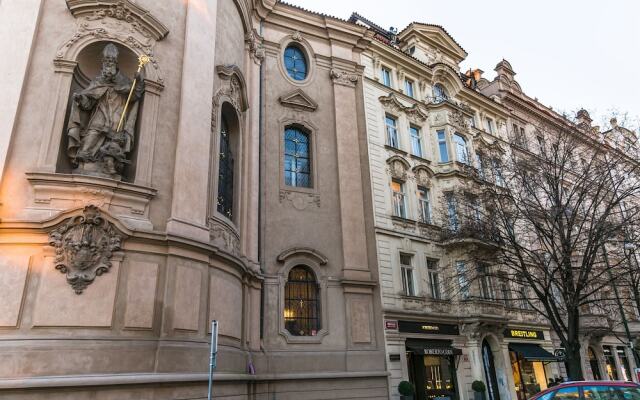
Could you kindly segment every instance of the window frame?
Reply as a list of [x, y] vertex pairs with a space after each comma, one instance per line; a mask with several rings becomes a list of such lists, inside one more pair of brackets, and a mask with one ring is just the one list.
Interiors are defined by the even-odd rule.
[[449, 98], [446, 88], [440, 83], [435, 83], [432, 87], [432, 93], [433, 103], [435, 104], [439, 104], [444, 102], [448, 100]]
[[[455, 148], [456, 161], [466, 165], [471, 165], [471, 161], [469, 155], [469, 148], [467, 139], [462, 134], [458, 132], [454, 132], [453, 136], [453, 140]], [[460, 149], [462, 149], [464, 154], [461, 157], [460, 153]], [[459, 140], [463, 141], [461, 144]]]
[[[411, 154], [418, 157], [423, 158], [424, 156], [423, 148], [422, 133], [420, 128], [410, 123], [409, 127], [409, 131], [411, 142]], [[416, 145], [418, 150], [416, 153]]]
[[[413, 265], [413, 254], [399, 252], [399, 261], [401, 277], [402, 289], [404, 295], [410, 297], [417, 297], [417, 292], [415, 274], [415, 268]], [[409, 257], [409, 264], [403, 264], [403, 257]]]
[[[385, 114], [385, 143], [386, 145], [396, 149], [400, 149], [400, 140], [398, 132], [398, 118], [390, 114]], [[395, 145], [391, 142], [393, 142], [391, 135], [391, 129], [393, 132], [395, 141]], [[389, 121], [393, 121], [393, 126], [388, 123]]]
[[404, 89], [406, 95], [412, 98], [415, 98], [415, 90], [414, 81], [410, 79], [406, 78], [404, 83], [405, 85]]
[[392, 70], [391, 68], [385, 66], [381, 66], [381, 83], [385, 86], [391, 88], [393, 87], [393, 83]]
[[[290, 42], [285, 48], [283, 54], [283, 63], [286, 71], [289, 77], [293, 80], [297, 82], [303, 82], [307, 80], [309, 76], [309, 60], [305, 50], [298, 44], [294, 42]], [[296, 72], [291, 72], [287, 63], [287, 51], [290, 49], [297, 51], [302, 57], [303, 64], [305, 69], [303, 78], [299, 79], [294, 76]], [[295, 70], [295, 64], [294, 67]]]
[[[290, 83], [298, 87], [310, 85], [315, 75], [316, 70], [315, 53], [312, 47], [304, 37], [300, 38], [293, 38], [293, 34], [284, 37], [279, 43], [280, 47], [279, 52], [278, 67], [283, 77]], [[307, 74], [305, 80], [296, 80], [291, 77], [288, 72], [284, 60], [284, 56], [285, 50], [290, 46], [296, 46], [303, 54], [305, 58], [307, 66]]]
[[[405, 188], [405, 182], [397, 179], [391, 179], [392, 203], [392, 215], [399, 218], [408, 219], [408, 215], [407, 200]], [[399, 185], [399, 191], [394, 190], [393, 183]], [[398, 200], [400, 207], [399, 209], [396, 204]]]
[[[314, 188], [315, 183], [313, 159], [314, 158], [312, 133], [301, 124], [294, 123], [292, 124], [285, 125], [281, 135], [283, 144], [282, 155], [283, 162], [281, 172], [283, 179], [283, 183], [285, 187], [295, 190], [303, 189], [304, 190], [309, 190]], [[308, 168], [307, 176], [308, 174], [308, 186], [305, 186], [287, 183], [287, 172], [292, 173], [297, 177], [298, 174], [305, 174], [304, 172], [294, 171], [287, 171], [287, 157], [293, 155], [287, 154], [287, 143], [288, 139], [286, 137], [288, 130], [295, 130], [303, 135], [307, 138], [307, 157], [306, 157]], [[292, 156], [297, 160], [298, 158], [305, 159], [305, 157]]]
[[[427, 271], [427, 275], [429, 286], [429, 292], [431, 299], [436, 300], [445, 300], [442, 292], [442, 285], [441, 272], [439, 266], [439, 260], [434, 258], [427, 257], [426, 260]], [[434, 268], [430, 267], [435, 264]]]
[[[425, 186], [419, 185], [417, 187], [418, 201], [420, 216], [420, 222], [427, 224], [433, 224], [433, 216], [431, 200], [431, 192], [429, 188]], [[426, 217], [425, 214], [425, 203], [426, 205]]]
[[[445, 129], [436, 130], [436, 138], [438, 145], [438, 157], [439, 163], [443, 164], [451, 162], [451, 158], [448, 149], [447, 137], [447, 133]], [[443, 149], [444, 151], [444, 155], [447, 157], [443, 157]]]

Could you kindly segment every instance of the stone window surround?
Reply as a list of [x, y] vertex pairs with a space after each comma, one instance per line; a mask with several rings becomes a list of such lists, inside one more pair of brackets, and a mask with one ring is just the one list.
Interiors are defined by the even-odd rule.
[[[284, 251], [277, 257], [277, 261], [283, 264], [278, 273], [279, 288], [278, 333], [284, 338], [287, 343], [321, 344], [324, 338], [329, 332], [330, 326], [329, 326], [327, 289], [329, 279], [327, 267], [328, 259], [321, 253], [314, 249], [308, 248], [293, 248]], [[320, 308], [320, 328], [315, 336], [296, 336], [291, 334], [285, 327], [284, 311], [285, 307], [285, 287], [290, 270], [299, 265], [303, 265], [311, 269], [315, 275], [319, 290]]]
[[386, 117], [395, 118], [398, 143], [398, 147], [396, 149], [408, 154], [412, 154], [410, 147], [411, 143], [410, 127], [417, 128], [420, 132], [421, 138], [422, 156], [418, 156], [430, 162], [432, 159], [431, 149], [429, 138], [424, 134], [427, 132], [428, 122], [426, 115], [418, 108], [416, 104], [410, 107], [405, 106], [399, 102], [393, 93], [386, 97], [381, 97], [384, 99], [389, 99], [388, 102], [381, 104], [382, 108], [381, 118], [383, 130], [383, 144], [391, 147], [388, 142], [386, 128]]
[[[305, 112], [297, 112], [296, 115], [288, 115], [282, 118], [278, 121], [279, 131], [278, 129], [279, 145], [279, 166], [278, 170], [280, 187], [280, 191], [293, 192], [297, 192], [305, 194], [315, 195], [319, 195], [318, 158], [317, 144], [318, 140], [318, 128], [310, 120]], [[303, 129], [306, 134], [308, 134], [310, 144], [309, 148], [310, 156], [310, 164], [311, 172], [310, 176], [311, 182], [311, 187], [305, 187], [289, 186], [285, 184], [284, 169], [285, 164], [284, 159], [285, 142], [284, 137], [285, 129], [290, 126], [297, 126]]]
[[[306, 40], [298, 30], [293, 33], [285, 36], [280, 41], [278, 47], [278, 60], [277, 65], [283, 77], [290, 83], [296, 86], [301, 87], [308, 86], [314, 78], [316, 73], [316, 56], [311, 45], [307, 39]], [[303, 80], [296, 80], [290, 77], [284, 64], [284, 53], [287, 47], [292, 45], [298, 47], [303, 53], [306, 58], [307, 64], [307, 77]]]

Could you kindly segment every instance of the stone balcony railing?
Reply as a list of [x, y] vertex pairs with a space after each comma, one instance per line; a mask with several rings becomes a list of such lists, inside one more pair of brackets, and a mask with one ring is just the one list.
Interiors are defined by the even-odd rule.
[[461, 245], [466, 243], [483, 244], [490, 247], [497, 246], [501, 243], [499, 232], [493, 224], [485, 221], [466, 220], [462, 222], [456, 227], [443, 227], [441, 233], [440, 239], [443, 244], [447, 246], [452, 246]]

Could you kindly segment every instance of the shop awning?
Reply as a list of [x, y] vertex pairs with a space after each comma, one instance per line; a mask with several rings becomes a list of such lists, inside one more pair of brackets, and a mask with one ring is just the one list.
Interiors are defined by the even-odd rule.
[[462, 355], [462, 350], [451, 346], [450, 342], [442, 340], [408, 340], [406, 346], [408, 350], [418, 354], [440, 356]]
[[551, 353], [544, 349], [538, 344], [524, 343], [508, 343], [509, 350], [518, 353], [519, 357], [531, 361], [540, 361], [545, 362], [554, 361], [558, 361], [558, 357], [555, 356]]

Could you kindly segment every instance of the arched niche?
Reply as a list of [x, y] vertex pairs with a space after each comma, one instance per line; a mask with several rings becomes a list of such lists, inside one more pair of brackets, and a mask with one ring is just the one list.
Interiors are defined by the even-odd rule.
[[136, 173], [130, 173], [127, 180], [133, 183], [146, 186], [150, 185], [158, 110], [159, 97], [162, 90], [164, 81], [159, 62], [154, 53], [155, 44], [166, 36], [170, 31], [149, 12], [128, 0], [117, 1], [67, 0], [67, 7], [77, 20], [76, 31], [60, 43], [53, 62], [53, 69], [51, 97], [47, 99], [49, 119], [44, 123], [38, 156], [37, 170], [44, 173], [68, 172], [68, 166], [59, 161], [66, 154], [66, 148], [62, 146], [68, 116], [69, 98], [75, 89], [87, 84], [92, 78], [100, 59], [101, 43], [110, 42], [116, 45], [122, 56], [119, 64], [128, 77], [132, 78], [137, 65], [137, 58], [142, 55], [150, 57], [151, 61], [144, 69], [145, 89], [138, 122], [135, 157], [132, 164]]

